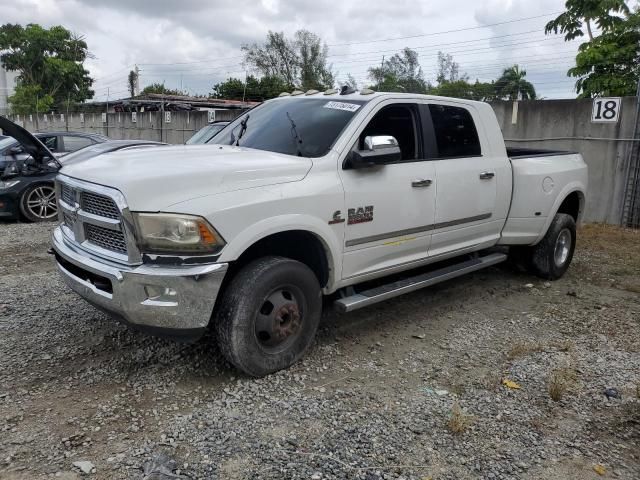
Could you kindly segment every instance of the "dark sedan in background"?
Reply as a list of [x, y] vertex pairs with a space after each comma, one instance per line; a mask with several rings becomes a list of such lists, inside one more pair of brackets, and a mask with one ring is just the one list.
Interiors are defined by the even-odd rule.
[[[98, 134], [79, 132], [39, 132], [32, 134], [37, 138], [46, 146], [49, 151], [59, 158], [89, 146], [104, 142], [109, 140], [109, 138]], [[10, 137], [0, 139], [0, 174], [10, 162], [25, 160], [29, 155], [21, 144], [15, 139]]]
[[[15, 125], [16, 129], [12, 136], [19, 139], [21, 144], [29, 156], [26, 160], [12, 163], [6, 167], [0, 179], [0, 218], [8, 218], [13, 219], [21, 217], [31, 222], [51, 221], [57, 219], [57, 205], [55, 197], [54, 180], [59, 168], [66, 163], [85, 161], [99, 155], [120, 150], [135, 149], [167, 145], [163, 143], [141, 140], [111, 140], [89, 146], [58, 159], [46, 147], [41, 141], [20, 127]], [[5, 124], [8, 120], [0, 118], [0, 125]]]

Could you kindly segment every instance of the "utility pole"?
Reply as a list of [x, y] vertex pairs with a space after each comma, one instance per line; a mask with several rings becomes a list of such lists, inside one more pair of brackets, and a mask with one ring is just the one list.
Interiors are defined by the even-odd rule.
[[36, 130], [37, 132], [39, 128], [38, 111], [38, 107], [39, 97], [40, 96], [36, 95], [36, 101], [35, 105], [36, 111], [36, 120], [35, 122]]

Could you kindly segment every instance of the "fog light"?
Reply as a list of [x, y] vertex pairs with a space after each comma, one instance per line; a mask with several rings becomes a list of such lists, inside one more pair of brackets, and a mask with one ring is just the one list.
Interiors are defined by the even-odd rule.
[[145, 285], [145, 292], [148, 299], [153, 301], [170, 302], [176, 302], [177, 291], [173, 288], [165, 287], [150, 285]]

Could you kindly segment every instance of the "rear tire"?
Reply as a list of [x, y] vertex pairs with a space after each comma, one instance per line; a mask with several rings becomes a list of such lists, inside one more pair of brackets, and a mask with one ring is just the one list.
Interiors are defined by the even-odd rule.
[[25, 218], [31, 222], [37, 222], [54, 221], [58, 218], [57, 213], [57, 205], [55, 195], [55, 189], [53, 184], [49, 183], [39, 183], [28, 186], [23, 192], [20, 197], [19, 204], [20, 211]]
[[291, 259], [271, 256], [258, 259], [242, 268], [230, 282], [224, 293], [214, 321], [219, 347], [225, 358], [237, 368], [251, 376], [260, 377], [288, 367], [301, 358], [314, 339], [322, 309], [322, 292], [316, 276], [306, 265]]
[[550, 280], [555, 280], [561, 278], [567, 270], [572, 260], [575, 248], [576, 240], [576, 225], [573, 217], [567, 214], [558, 213], [555, 216], [547, 232], [541, 241], [536, 245], [531, 248], [530, 259], [530, 267], [533, 273], [542, 278]]

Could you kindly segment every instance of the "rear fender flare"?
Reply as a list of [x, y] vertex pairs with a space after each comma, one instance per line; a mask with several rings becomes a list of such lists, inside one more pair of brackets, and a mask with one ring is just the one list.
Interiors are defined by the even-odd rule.
[[565, 186], [561, 192], [557, 195], [556, 199], [551, 208], [542, 230], [538, 237], [532, 245], [539, 243], [546, 234], [554, 218], [565, 199], [572, 193], [577, 192], [580, 194], [580, 206], [578, 218], [575, 223], [578, 225], [583, 217], [585, 200], [585, 194], [586, 188], [580, 181], [574, 181]]

